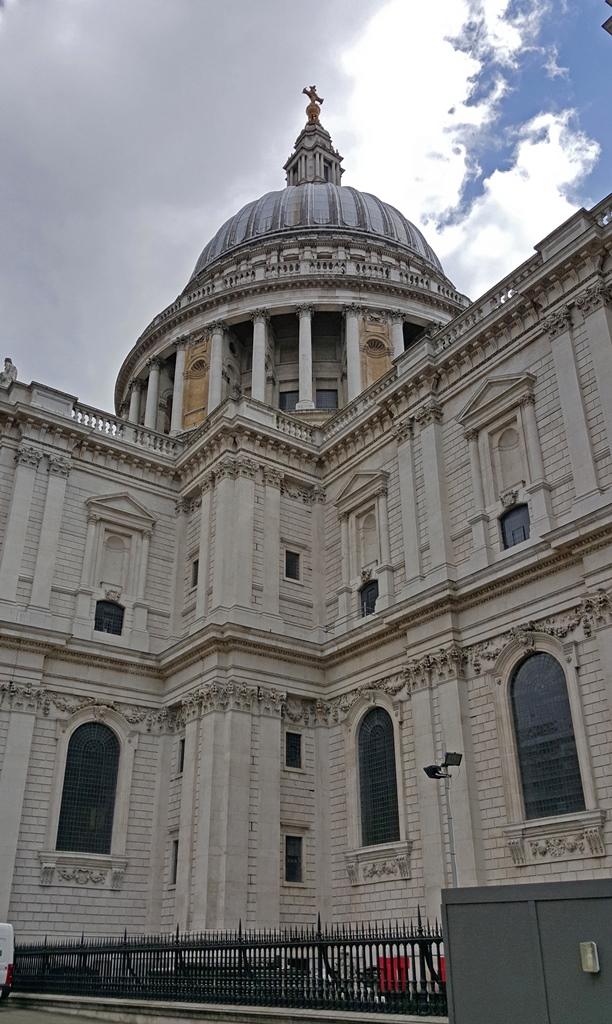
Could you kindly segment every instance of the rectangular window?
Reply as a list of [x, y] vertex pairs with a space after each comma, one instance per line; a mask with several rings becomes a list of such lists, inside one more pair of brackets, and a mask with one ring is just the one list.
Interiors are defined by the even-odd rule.
[[178, 751], [177, 768], [177, 773], [182, 774], [184, 770], [185, 746], [185, 738], [181, 738], [179, 741]]
[[287, 550], [285, 552], [285, 577], [292, 580], [300, 581], [300, 555], [298, 553]]
[[289, 768], [296, 768], [301, 769], [302, 765], [302, 737], [300, 733], [286, 732], [285, 737], [285, 765]]
[[179, 840], [175, 838], [172, 842], [171, 851], [170, 874], [170, 885], [176, 885], [177, 881], [178, 862]]
[[318, 389], [316, 392], [316, 409], [338, 409], [338, 391], [330, 389]]
[[301, 883], [303, 879], [302, 845], [303, 841], [301, 836], [285, 836], [285, 881], [293, 883]]
[[199, 559], [196, 558], [192, 561], [191, 566], [191, 587], [194, 588], [198, 585], [199, 569]]
[[279, 408], [283, 411], [289, 412], [294, 411], [299, 400], [299, 391], [286, 391], [284, 392], [280, 392], [279, 397]]

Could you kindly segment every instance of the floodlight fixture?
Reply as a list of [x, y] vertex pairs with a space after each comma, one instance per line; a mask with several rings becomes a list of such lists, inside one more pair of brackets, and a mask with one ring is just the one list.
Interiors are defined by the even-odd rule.
[[426, 774], [429, 778], [436, 779], [440, 779], [446, 777], [446, 773], [443, 771], [443, 767], [435, 764], [427, 766], [423, 769]]
[[444, 761], [442, 767], [447, 768], [456, 766], [460, 766], [463, 757], [462, 753], [454, 752], [447, 751], [445, 755]]

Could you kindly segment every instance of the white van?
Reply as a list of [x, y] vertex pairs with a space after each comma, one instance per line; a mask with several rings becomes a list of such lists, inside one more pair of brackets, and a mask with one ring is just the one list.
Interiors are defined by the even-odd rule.
[[6, 923], [0, 923], [0, 999], [5, 999], [10, 995], [12, 982], [14, 955], [14, 940], [13, 925]]

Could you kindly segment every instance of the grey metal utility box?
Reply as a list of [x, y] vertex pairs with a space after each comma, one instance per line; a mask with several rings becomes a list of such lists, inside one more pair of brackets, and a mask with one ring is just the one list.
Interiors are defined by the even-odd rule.
[[[612, 1024], [612, 879], [592, 881], [451, 889], [443, 891], [443, 919], [450, 1024]], [[586, 973], [584, 966], [593, 968], [595, 952], [599, 960], [599, 971]], [[583, 947], [584, 965], [581, 956], [581, 943], [595, 943], [596, 947]]]

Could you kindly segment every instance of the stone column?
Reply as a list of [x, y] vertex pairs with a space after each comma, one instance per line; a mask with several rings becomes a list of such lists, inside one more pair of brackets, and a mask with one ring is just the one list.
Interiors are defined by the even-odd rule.
[[359, 319], [361, 312], [360, 307], [353, 305], [344, 306], [345, 322], [347, 381], [347, 396], [349, 403], [361, 393], [361, 362], [359, 342]]
[[297, 410], [314, 409], [314, 404], [312, 397], [312, 344], [311, 323], [314, 310], [313, 306], [305, 304], [297, 307], [296, 314], [299, 319], [299, 400], [296, 406]]
[[420, 580], [422, 573], [415, 478], [413, 421], [410, 420], [400, 424], [394, 431], [398, 448], [398, 465], [402, 522], [402, 532], [404, 552], [405, 576], [407, 588], [415, 581]]
[[16, 685], [13, 681], [9, 686], [9, 699], [10, 715], [0, 776], [0, 811], [2, 826], [0, 833], [0, 917], [4, 922], [9, 920], [9, 906], [15, 869], [17, 849], [36, 713], [35, 695], [30, 686]]
[[282, 726], [280, 707], [259, 713], [259, 771], [257, 827], [256, 923], [257, 928], [278, 928], [280, 912], [281, 844], [281, 810], [279, 766], [282, 762]]
[[100, 516], [89, 511], [87, 518], [87, 528], [80, 584], [76, 596], [75, 616], [73, 626], [74, 636], [85, 637], [90, 636], [93, 623], [91, 615], [91, 599], [93, 591], [93, 582], [92, 578], [95, 554], [96, 540]]
[[341, 620], [346, 618], [351, 612], [350, 602], [351, 598], [350, 577], [350, 553], [349, 536], [348, 515], [340, 512], [339, 517], [341, 532], [341, 548], [342, 582], [341, 587], [337, 590], [338, 600], [338, 616]]
[[[442, 747], [438, 754], [441, 759], [446, 750], [463, 753], [462, 770], [453, 772], [451, 802], [458, 882], [460, 886], [486, 885], [484, 854], [478, 802], [478, 793], [470, 727], [470, 710], [461, 649], [454, 646], [443, 652], [438, 673], [439, 677], [435, 692], [437, 697]], [[438, 787], [443, 787], [443, 782], [437, 782]]]
[[198, 557], [199, 562], [196, 598], [195, 621], [199, 624], [205, 619], [208, 609], [208, 593], [210, 570], [210, 531], [213, 478], [211, 473], [202, 481], [201, 498], [200, 531]]
[[404, 314], [400, 309], [391, 313], [393, 355], [395, 359], [404, 352], [404, 337], [403, 330]]
[[603, 281], [599, 280], [576, 299], [576, 305], [584, 319], [600, 397], [602, 415], [606, 428], [609, 446], [612, 450], [612, 404], [609, 399], [612, 394], [612, 289], [604, 285]]
[[236, 564], [235, 549], [236, 540], [234, 527], [235, 519], [234, 484], [236, 473], [235, 460], [229, 456], [225, 456], [218, 465], [215, 471], [216, 514], [215, 518], [216, 524], [214, 542], [214, 559], [211, 609], [222, 607], [227, 608], [232, 604], [234, 591], [233, 578]]
[[560, 309], [543, 321], [542, 327], [549, 334], [563, 419], [575, 490], [574, 508], [580, 515], [599, 505], [600, 492], [581, 386], [576, 363], [571, 331], [571, 312], [567, 306]]
[[381, 610], [390, 606], [394, 601], [393, 572], [391, 556], [388, 510], [387, 487], [381, 487], [377, 492], [377, 514], [380, 544], [381, 565], [377, 567], [376, 574], [379, 585], [379, 595], [376, 606]]
[[141, 394], [145, 383], [139, 379], [132, 379], [129, 383], [130, 400], [128, 418], [130, 423], [138, 424], [140, 419], [140, 408]]
[[223, 342], [225, 323], [221, 321], [216, 321], [207, 326], [211, 334], [211, 349], [209, 375], [208, 408], [208, 415], [221, 403], [222, 397]]
[[493, 551], [490, 544], [489, 517], [485, 511], [485, 502], [479, 446], [479, 432], [475, 429], [467, 430], [464, 436], [469, 448], [470, 463], [474, 509], [468, 519], [472, 529], [472, 551], [470, 557], [470, 564], [474, 570], [479, 569], [491, 563], [493, 558]]
[[273, 468], [265, 467], [263, 473], [265, 489], [263, 555], [263, 585], [262, 608], [264, 613], [279, 616], [280, 549], [280, 501], [283, 476], [281, 472]]
[[193, 913], [191, 926], [192, 930], [203, 930], [223, 925], [219, 908], [219, 885], [224, 837], [220, 822], [220, 815], [223, 809], [224, 789], [223, 781], [225, 745], [224, 712], [220, 707], [221, 687], [217, 687], [216, 691], [206, 698], [206, 705], [203, 709], [200, 730], [200, 766], [198, 788], [198, 821], [193, 868]]
[[325, 556], [325, 492], [322, 487], [316, 486], [313, 492], [313, 498], [311, 528], [312, 561], [313, 599], [313, 623], [314, 627], [326, 625]]
[[446, 884], [444, 857], [445, 850], [442, 811], [443, 794], [440, 782], [428, 778], [422, 769], [436, 761], [438, 756], [434, 735], [434, 711], [428, 671], [423, 668], [411, 682], [411, 710], [420, 829], [421, 836], [425, 903], [427, 916], [432, 920], [440, 917], [441, 890]]
[[531, 498], [532, 513], [531, 532], [532, 536], [538, 536], [552, 528], [554, 524], [550, 494], [550, 486], [546, 481], [535, 411], [535, 396], [531, 393], [521, 398], [522, 420], [524, 427], [530, 478], [530, 482], [526, 489]]
[[146, 594], [146, 583], [150, 542], [151, 536], [151, 531], [146, 530], [141, 533], [140, 556], [140, 561], [138, 574], [137, 591], [137, 598], [142, 601]]
[[0, 563], [0, 601], [14, 602], [17, 596], [18, 580], [23, 554], [37, 469], [42, 457], [42, 451], [22, 442], [16, 453], [17, 466], [14, 478], [11, 501]]
[[171, 625], [171, 635], [176, 638], [182, 636], [182, 615], [185, 597], [185, 582], [187, 547], [187, 518], [191, 511], [193, 503], [192, 499], [178, 499], [175, 504], [175, 511], [176, 515], [174, 544], [175, 560], [173, 568], [173, 581], [171, 605], [172, 612]]
[[442, 430], [442, 408], [433, 398], [417, 414], [416, 419], [420, 426], [423, 465], [425, 469], [424, 475], [430, 562], [430, 570], [439, 569], [447, 576], [453, 571], [453, 556], [448, 511]]
[[49, 477], [44, 509], [30, 601], [30, 605], [45, 609], [49, 608], [54, 568], [62, 518], [67, 481], [70, 470], [70, 459], [57, 454], [50, 454], [49, 459]]
[[149, 374], [146, 398], [144, 424], [145, 428], [156, 430], [157, 426], [160, 374], [162, 363], [160, 359], [152, 358], [147, 361], [147, 365], [149, 369]]
[[174, 434], [181, 431], [182, 427], [183, 400], [184, 388], [184, 376], [186, 356], [187, 340], [184, 338], [180, 338], [175, 341], [176, 357], [173, 391], [171, 423], [170, 428], [170, 433]]
[[253, 554], [255, 487], [255, 475], [258, 468], [257, 463], [243, 455], [239, 455], [236, 460], [235, 506], [236, 528], [233, 547], [234, 571], [234, 602], [244, 608], [252, 608]]
[[198, 761], [199, 731], [199, 707], [192, 705], [186, 712], [184, 765], [181, 788], [178, 842], [178, 853], [174, 924], [183, 932], [191, 928], [191, 897], [193, 860], [192, 854]]
[[253, 329], [253, 345], [251, 387], [251, 398], [260, 402], [265, 402], [266, 373], [267, 329], [268, 317], [266, 309], [257, 309], [252, 313]]

